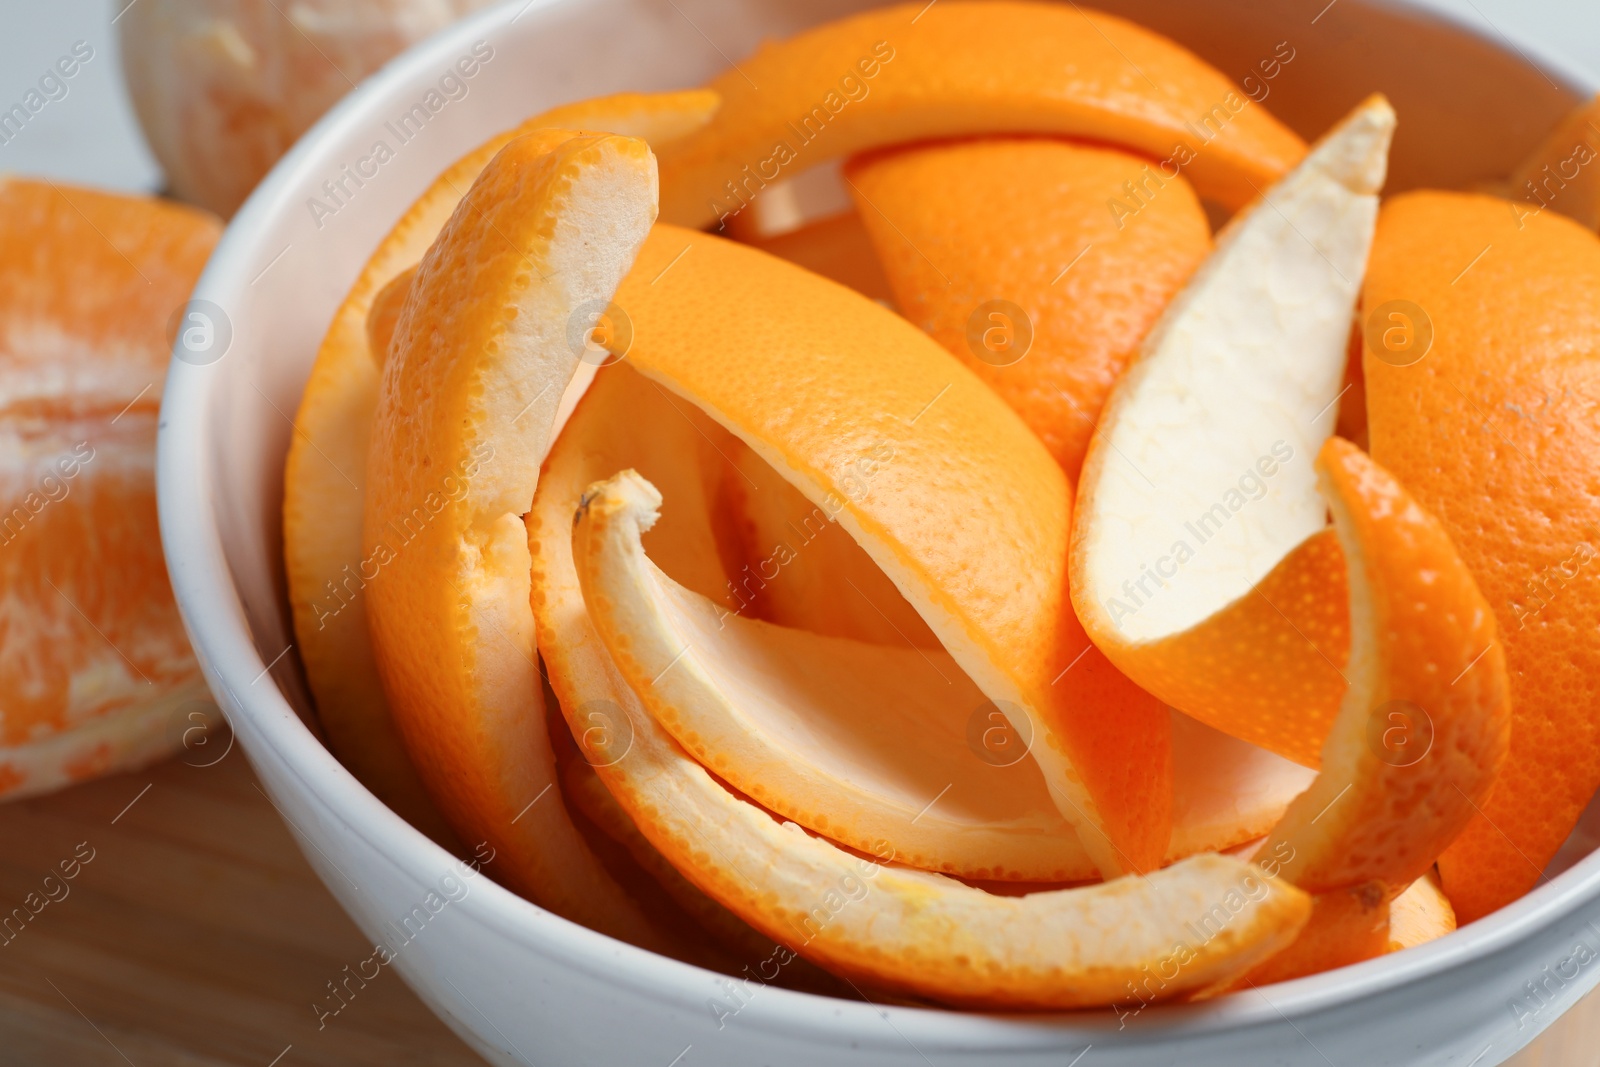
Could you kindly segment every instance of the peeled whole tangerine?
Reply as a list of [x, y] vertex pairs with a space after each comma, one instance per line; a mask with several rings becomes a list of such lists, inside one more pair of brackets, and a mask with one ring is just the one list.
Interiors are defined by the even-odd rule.
[[[0, 797], [21, 797], [150, 763], [203, 735], [214, 712], [171, 594], [158, 533], [154, 463], [158, 407], [174, 329], [190, 313], [187, 298], [220, 233], [220, 223], [207, 213], [146, 197], [131, 197], [0, 175], [0, 420], [5, 448], [0, 480], [0, 580], [6, 618], [0, 665]], [[212, 319], [211, 345], [225, 344], [226, 328], [214, 312], [197, 309]]]

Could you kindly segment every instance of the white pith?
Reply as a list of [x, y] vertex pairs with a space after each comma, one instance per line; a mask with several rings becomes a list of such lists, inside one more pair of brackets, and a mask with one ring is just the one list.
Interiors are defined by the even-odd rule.
[[1188, 629], [1250, 591], [1289, 551], [1328, 523], [1312, 466], [1317, 451], [1335, 427], [1352, 317], [1370, 246], [1395, 118], [1388, 104], [1376, 98], [1363, 105], [1318, 144], [1303, 162], [1222, 233], [1216, 250], [1166, 311], [1108, 405], [1080, 499], [1085, 588], [1098, 622], [1128, 643], [1155, 640]]

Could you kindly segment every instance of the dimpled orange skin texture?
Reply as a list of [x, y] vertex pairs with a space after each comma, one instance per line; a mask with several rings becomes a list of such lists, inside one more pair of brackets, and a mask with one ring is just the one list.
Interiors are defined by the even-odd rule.
[[1187, 631], [1141, 646], [1140, 669], [1146, 685], [1163, 700], [1221, 730], [1311, 768], [1320, 767], [1322, 743], [1339, 708], [1346, 685], [1343, 669], [1349, 648], [1349, 617], [1344, 555], [1332, 528], [1312, 536], [1289, 553], [1252, 591]]
[[735, 211], [764, 185], [818, 163], [883, 146], [929, 139], [993, 133], [1057, 134], [1125, 146], [1159, 161], [1175, 157], [1201, 194], [1237, 209], [1283, 175], [1306, 152], [1304, 143], [1259, 106], [1249, 105], [1226, 77], [1174, 43], [1130, 22], [1073, 4], [946, 1], [929, 6], [919, 0], [841, 19], [763, 48], [709, 84], [725, 101], [710, 125], [661, 151], [662, 220], [699, 227]]
[[1170, 722], [1163, 707], [1120, 675], [1088, 643], [1065, 595], [1065, 556], [1071, 505], [1070, 485], [1059, 467], [1021, 421], [979, 380], [910, 324], [850, 291], [760, 252], [701, 233], [657, 224], [614, 300], [632, 320], [635, 334], [628, 358], [639, 371], [695, 402], [780, 470], [790, 472], [839, 503], [839, 519], [890, 576], [984, 692], [1016, 691], [1042, 715], [1050, 734], [1035, 740], [1035, 752], [1071, 761], [1096, 812], [1065, 810], [1068, 821], [1099, 820], [1116, 854], [1095, 857], [1102, 868], [1150, 870], [1158, 866], [1171, 832]]
[[330, 324], [302, 396], [286, 464], [283, 514], [286, 576], [300, 654], [330, 748], [361, 782], [414, 825], [439, 841], [450, 842], [454, 837], [421, 784], [400, 739], [381, 689], [368, 637], [365, 585], [374, 573], [362, 550], [361, 527], [368, 440], [377, 403], [380, 355], [371, 348], [370, 333], [391, 336], [405, 291], [381, 292], [418, 263], [483, 168], [511, 139], [545, 127], [614, 129], [651, 138], [675, 136], [704, 120], [716, 106], [715, 94], [694, 90], [659, 94], [621, 93], [557, 107], [493, 137], [446, 169], [408, 209], [373, 252]]
[[197, 700], [205, 694], [170, 592], [158, 534], [153, 468], [157, 413], [170, 349], [169, 322], [184, 304], [221, 230], [210, 214], [161, 201], [105, 193], [43, 181], [0, 177], [0, 461], [0, 795], [39, 790], [145, 762], [177, 747], [183, 730], [139, 711], [189, 687]]
[[1266, 838], [1259, 855], [1274, 857], [1273, 873], [1317, 895], [1312, 919], [1290, 950], [1262, 966], [1254, 981], [1280, 980], [1331, 968], [1387, 952], [1390, 902], [1423, 876], [1482, 804], [1505, 758], [1510, 722], [1509, 686], [1493, 614], [1437, 519], [1420, 507], [1394, 478], [1348, 441], [1334, 437], [1323, 446], [1317, 464], [1323, 495], [1329, 502], [1349, 567], [1353, 635], [1348, 692], [1323, 747], [1322, 772]]
[[[1309, 789], [1292, 803], [1262, 848], [1270, 854], [1284, 841], [1295, 853], [1282, 864], [1281, 875], [1303, 888], [1319, 891], [1379, 880], [1397, 893], [1425, 874], [1486, 797], [1505, 756], [1511, 717], [1504, 653], [1491, 609], [1440, 522], [1413, 499], [1397, 479], [1349, 442], [1333, 437], [1323, 445], [1316, 467], [1348, 560], [1352, 637], [1346, 698], [1323, 746], [1322, 771]], [[1412, 718], [1392, 718], [1397, 706]], [[1419, 713], [1426, 725], [1411, 723]]]
[[893, 298], [893, 293], [861, 219], [855, 212], [847, 211], [808, 223], [794, 230], [768, 237], [754, 237], [746, 241], [755, 247], [845, 285], [870, 298], [890, 302]]
[[[367, 590], [373, 653], [392, 712], [428, 791], [463, 837], [492, 844], [500, 879], [548, 907], [610, 933], [650, 946], [661, 943], [584, 846], [556, 798], [531, 806], [555, 777], [539, 703], [526, 586], [527, 564], [520, 516], [506, 498], [513, 486], [524, 487], [530, 502], [542, 445], [575, 357], [566, 351], [566, 311], [552, 305], [585, 280], [552, 267], [550, 257], [573, 247], [561, 226], [612, 224], [583, 245], [600, 261], [633, 226], [641, 238], [654, 209], [653, 162], [643, 140], [545, 129], [510, 142], [485, 168], [421, 262], [387, 358], [369, 450], [363, 547], [383, 568]], [[517, 394], [502, 380], [514, 359], [552, 377], [527, 403], [528, 432], [506, 432], [511, 415], [499, 409]], [[603, 195], [616, 217], [596, 217], [594, 201]]]
[[[1120, 151], [1040, 138], [1005, 138], [889, 149], [850, 161], [845, 173], [901, 312], [966, 364], [1023, 417], [1072, 479], [1076, 477], [1110, 388], [1164, 308], [1212, 248], [1209, 224], [1192, 187], [1181, 176], [1166, 178], [1150, 162]], [[995, 299], [1020, 307], [1024, 320], [1004, 311], [994, 320], [978, 310]], [[1018, 331], [1031, 330], [1031, 345], [1015, 362]], [[983, 344], [984, 332], [993, 327], [1013, 331], [994, 335], [1001, 350]], [[1148, 203], [1129, 195], [1125, 182], [1144, 189]], [[1111, 209], [1122, 202], [1126, 215]]]
[[1369, 315], [1390, 300], [1408, 300], [1426, 310], [1434, 339], [1428, 355], [1409, 367], [1394, 367], [1368, 350], [1365, 357], [1371, 450], [1445, 526], [1496, 614], [1509, 665], [1513, 712], [1510, 757], [1483, 811], [1439, 861], [1445, 889], [1465, 923], [1514, 900], [1533, 885], [1600, 784], [1600, 645], [1593, 637], [1600, 629], [1600, 479], [1594, 471], [1600, 436], [1600, 244], [1594, 234], [1549, 210], [1532, 216], [1491, 197], [1431, 192], [1399, 195], [1381, 213], [1362, 302]]
[[1292, 944], [1250, 972], [1239, 984], [1244, 987], [1266, 985], [1357, 963], [1392, 951], [1389, 915], [1390, 911], [1389, 889], [1374, 882], [1360, 886], [1313, 895], [1310, 918]]
[[1375, 882], [1314, 895], [1310, 918], [1292, 944], [1250, 972], [1239, 985], [1260, 986], [1330, 970], [1420, 945], [1457, 929], [1454, 910], [1440, 888], [1436, 875], [1430, 872], [1390, 901], [1394, 889]]

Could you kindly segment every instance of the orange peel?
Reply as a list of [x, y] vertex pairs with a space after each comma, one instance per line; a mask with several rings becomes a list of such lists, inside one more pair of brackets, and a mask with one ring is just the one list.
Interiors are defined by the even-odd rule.
[[708, 118], [718, 103], [714, 94], [703, 90], [657, 94], [622, 93], [554, 108], [494, 137], [445, 170], [411, 205], [372, 253], [337, 312], [320, 347], [297, 412], [285, 470], [283, 534], [287, 581], [299, 651], [329, 747], [363, 784], [412, 823], [443, 842], [454, 836], [416, 776], [384, 698], [368, 636], [366, 587], [377, 571], [362, 549], [363, 489], [383, 352], [373, 349], [369, 328], [388, 338], [410, 282], [396, 282], [416, 266], [487, 163], [513, 138], [546, 127], [601, 129], [658, 141], [680, 136]]
[[382, 373], [366, 471], [363, 553], [383, 568], [367, 589], [372, 650], [391, 712], [424, 784], [461, 835], [491, 843], [502, 878], [546, 907], [637, 943], [655, 943], [650, 926], [604, 872], [572, 826], [558, 797], [538, 803], [555, 784], [555, 769], [541, 710], [528, 599], [528, 556], [521, 524], [562, 395], [580, 359], [567, 331], [586, 304], [604, 305], [655, 217], [655, 162], [643, 140], [545, 129], [510, 141], [485, 167], [422, 260], [400, 316]]
[[1390, 907], [1388, 952], [1394, 952], [1424, 944], [1454, 931], [1457, 927], [1457, 920], [1453, 907], [1444, 892], [1436, 871], [1430, 871], [1394, 900]]
[[[1322, 771], [1263, 841], [1258, 855], [1271, 857], [1267, 870], [1316, 895], [1313, 915], [1293, 947], [1264, 964], [1248, 981], [1278, 981], [1391, 952], [1391, 902], [1429, 875], [1437, 859], [1480, 809], [1507, 753], [1510, 717], [1509, 682], [1492, 612], [1439, 521], [1422, 509], [1389, 473], [1348, 442], [1331, 437], [1319, 454], [1317, 470], [1348, 564], [1352, 640], [1348, 690], [1323, 746]], [[1412, 900], [1406, 907], [1412, 938], [1444, 922], [1438, 902]]]
[[1350, 443], [1331, 437], [1318, 456], [1318, 473], [1343, 546], [1349, 574], [1352, 647], [1346, 671], [1350, 684], [1323, 747], [1321, 774], [1294, 802], [1262, 846], [1267, 853], [1290, 852], [1279, 873], [1304, 889], [1323, 890], [1378, 880], [1397, 890], [1424, 875], [1485, 799], [1506, 752], [1511, 709], [1504, 654], [1492, 612], [1441, 523], [1421, 508], [1392, 476]]
[[1168, 177], [1145, 159], [1114, 149], [1039, 138], [991, 138], [891, 148], [849, 161], [844, 172], [901, 311], [996, 390], [1039, 437], [1070, 477], [1076, 478], [1106, 398], [1147, 332], [1211, 249], [1210, 227], [1198, 198], [1181, 173]]
[[1434, 873], [1430, 871], [1390, 900], [1393, 890], [1376, 882], [1315, 894], [1311, 917], [1294, 942], [1251, 972], [1240, 985], [1257, 986], [1306, 976], [1424, 944], [1457, 929], [1455, 914]]
[[1335, 599], [1338, 556], [1316, 537], [1326, 528], [1326, 506], [1317, 491], [1312, 459], [1334, 427], [1351, 318], [1377, 214], [1395, 114], [1383, 98], [1373, 96], [1318, 142], [1303, 162], [1220, 235], [1215, 252], [1173, 302], [1112, 394], [1083, 468], [1071, 563], [1073, 601], [1090, 636], [1131, 679], [1201, 721], [1313, 768], [1342, 690], [1340, 637], [1346, 624]]
[[[635, 700], [600, 643], [585, 608], [582, 543], [616, 524], [631, 524], [637, 537], [652, 506], [644, 480], [629, 472], [594, 488], [571, 524], [568, 499], [554, 493], [537, 502], [529, 523], [541, 648], [548, 649], [551, 680], [564, 711], [603, 699], [623, 709], [633, 724], [629, 744], [596, 765], [602, 780], [651, 843], [702, 890], [758, 929], [835, 973], [971, 1007], [1058, 1008], [1110, 1004], [1149, 968], [1181, 960], [1177, 977], [1162, 993], [1174, 997], [1225, 982], [1289, 942], [1310, 912], [1308, 898], [1239, 860], [1217, 855], [1198, 856], [1154, 873], [1084, 888], [1002, 898], [931, 873], [896, 867], [886, 850], [870, 857], [846, 851], [737, 797], [681, 749]], [[1199, 939], [1183, 925], [1215, 913], [1221, 918]]]
[[1065, 556], [1071, 507], [1069, 482], [1042, 445], [994, 394], [916, 328], [862, 296], [742, 245], [660, 223], [652, 232], [614, 301], [633, 322], [629, 362], [668, 391], [700, 407], [841, 524], [916, 610], [965, 673], [1029, 737], [1057, 804], [1102, 872], [1155, 869], [1170, 838], [1170, 728], [1165, 709], [1100, 659], [1084, 637], [1065, 595]]
[[[604, 579], [613, 592], [590, 602], [590, 614], [602, 634], [630, 633], [619, 669], [657, 720], [696, 760], [743, 794], [777, 814], [861, 852], [887, 843], [901, 863], [972, 879], [1071, 882], [1093, 880], [1096, 868], [1057, 809], [1026, 745], [942, 649], [873, 644], [755, 620], [674, 580], [714, 589], [717, 532], [705, 472], [696, 473], [696, 442], [713, 440], [718, 454], [730, 448], [702, 416], [623, 363], [601, 373], [547, 459], [537, 499], [565, 493], [575, 507], [584, 486], [637, 464], [673, 504], [642, 541], [615, 546]], [[1304, 769], [1177, 715], [1173, 834], [1164, 861], [1239, 844], [1265, 833], [1313, 776]], [[759, 483], [758, 498], [774, 496], [782, 480], [752, 457], [740, 465]], [[796, 548], [772, 584], [819, 549], [815, 539]], [[707, 448], [697, 458], [714, 474], [718, 466]]]
[[1430, 344], [1397, 352], [1369, 344], [1365, 357], [1371, 451], [1444, 526], [1495, 612], [1510, 674], [1513, 715], [1510, 756], [1481, 813], [1439, 860], [1443, 886], [1464, 922], [1474, 920], [1520, 896], [1536, 883], [1600, 784], [1600, 723], [1589, 711], [1600, 698], [1600, 647], [1588, 637], [1600, 627], [1600, 569], [1593, 561], [1600, 531], [1600, 502], [1593, 468], [1600, 441], [1590, 399], [1600, 387], [1600, 237], [1552, 210], [1518, 219], [1501, 199], [1470, 194], [1419, 192], [1395, 197], [1383, 207], [1364, 294], [1366, 309]]
[[[1352, 366], [1350, 320], [1377, 224], [1394, 114], [1373, 96], [1308, 152], [1260, 108], [1224, 106], [1217, 129], [1187, 145], [1177, 125], [1225, 82], [1194, 56], [1120, 19], [1025, 1], [889, 7], [766, 48], [700, 93], [590, 101], [572, 114], [640, 125], [657, 144], [668, 221], [725, 221], [769, 185], [841, 156], [858, 210], [773, 237], [752, 221], [733, 229], [777, 256], [669, 224], [657, 225], [657, 158], [641, 137], [524, 125], [457, 164], [415, 205], [369, 263], [333, 326], [299, 423], [284, 514], [297, 623], [305, 606], [318, 627], [307, 644], [314, 689], [337, 661], [352, 704], [329, 715], [370, 778], [451, 842], [451, 830], [495, 845], [504, 879], [538, 904], [657, 951], [683, 950], [681, 924], [711, 932], [688, 956], [776, 943], [842, 979], [953, 1006], [1058, 1010], [1112, 1003], [1176, 959], [1157, 996], [1183, 999], [1363, 960], [1452, 930], [1456, 919], [1432, 866], [1468, 888], [1465, 914], [1515, 879], [1455, 840], [1480, 820], [1511, 740], [1509, 667], [1493, 611], [1473, 578], [1480, 564], [1388, 471], [1333, 431], [1369, 428], [1375, 447], [1393, 449], [1414, 426], [1401, 406], [1436, 414], [1438, 361], [1407, 380], [1366, 360]], [[1009, 378], [973, 347], [961, 312], [980, 288], [1051, 324], [1032, 364]], [[1090, 208], [1151, 169], [1120, 149], [1184, 157], [1138, 233]], [[1600, 245], [1583, 244], [1542, 212], [1513, 260], [1600, 280]], [[1435, 295], [1463, 336], [1505, 364], [1483, 310], [1491, 294]], [[1039, 265], [1069, 242], [1109, 264], [1063, 296]], [[361, 508], [333, 508], [331, 538], [315, 532], [338, 462], [360, 453]], [[998, 769], [973, 745], [973, 722], [1032, 739]], [[998, 199], [1003, 253], [947, 193]], [[1475, 204], [1402, 215], [1397, 248], [1454, 211], [1481, 235]], [[1427, 292], [1436, 259], [1390, 251], [1390, 287], [1408, 282]], [[1231, 209], [1257, 197], [1210, 247], [1196, 191]], [[776, 568], [763, 547], [817, 516], [817, 534]], [[334, 549], [370, 562], [346, 597], [334, 582]], [[819, 92], [819, 141], [779, 118]], [[1538, 838], [1567, 813], [1546, 796], [1518, 829]], [[793, 182], [760, 201], [774, 217], [801, 204]], [[1431, 492], [1461, 492], [1438, 463], [1417, 475]], [[1338, 409], [1355, 385], [1372, 399], [1370, 420]], [[304, 595], [309, 577], [340, 602], [330, 616]], [[927, 334], [865, 296], [886, 289]], [[820, 76], [865, 47], [836, 90]], [[1582, 450], [1572, 440], [1529, 450], [1563, 459]], [[1560, 340], [1593, 338], [1575, 313]], [[870, 236], [879, 264], [853, 264]], [[1091, 429], [1135, 344], [1142, 346]]]
[[1237, 209], [1299, 161], [1305, 149], [1300, 139], [1260, 107], [1247, 103], [1229, 79], [1175, 43], [1121, 18], [1071, 5], [948, 0], [934, 5], [911, 3], [881, 8], [829, 23], [764, 47], [709, 84], [724, 102], [711, 123], [661, 151], [662, 220], [697, 228], [739, 211], [762, 189], [807, 167], [885, 145], [977, 134], [1028, 133], [1074, 137], [1120, 145], [1183, 171], [1203, 195]]
[[[647, 559], [639, 531], [616, 525], [613, 539], [594, 540], [589, 614], [622, 675], [651, 715], [707, 769], [771, 811], [859, 851], [890, 845], [900, 863], [979, 880], [1080, 881], [1094, 877], [1094, 866], [1051, 800], [1050, 791], [1020, 743], [1002, 757], [982, 746], [982, 735], [1001, 717], [943, 649], [896, 648], [752, 621], [678, 584]], [[1175, 827], [1167, 861], [1248, 840], [1277, 817], [1310, 776], [1304, 770], [1190, 722], [1184, 730], [1188, 773], [1174, 798], [1187, 820]], [[621, 367], [591, 391], [570, 434], [552, 451], [547, 472], [551, 486], [580, 485], [626, 461], [627, 448], [593, 443], [601, 427], [614, 436], [614, 412], [629, 410], [658, 455], [662, 446], [639, 402], [629, 403]]]

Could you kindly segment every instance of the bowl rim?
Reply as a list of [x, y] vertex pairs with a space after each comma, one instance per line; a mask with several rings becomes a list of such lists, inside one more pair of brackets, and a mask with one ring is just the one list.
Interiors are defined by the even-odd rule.
[[[161, 535], [169, 575], [189, 637], [231, 724], [243, 718], [253, 743], [268, 746], [285, 772], [353, 837], [363, 840], [396, 871], [413, 877], [448, 866], [455, 858], [398, 816], [355, 779], [304, 723], [276, 684], [260, 687], [272, 667], [256, 648], [215, 521], [211, 521], [215, 466], [207, 442], [218, 379], [210, 366], [191, 365], [175, 356], [170, 360], [160, 413], [156, 469]], [[1151, 1006], [1137, 1029], [1150, 1042], [1272, 1025], [1383, 996], [1415, 981], [1486, 959], [1570, 915], [1583, 903], [1600, 897], [1599, 849], [1505, 908], [1434, 941], [1398, 954], [1274, 985], [1271, 997], [1229, 997], [1201, 1003]], [[398, 55], [320, 118], [259, 184], [227, 227], [191, 296], [227, 307], [273, 253], [262, 241], [276, 219], [295, 206], [291, 190], [318, 171], [326, 145], [341, 145], [392, 92], [484, 35], [525, 17], [581, 5], [584, 0], [502, 0], [461, 20]], [[1024, 1014], [993, 1013], [859, 1002], [764, 986], [765, 995], [750, 999], [739, 1015], [759, 1029], [872, 1048], [896, 1038], [928, 1049], [1057, 1047], [1073, 1033], [1089, 1037], [1120, 1028], [1116, 1010]], [[621, 941], [553, 914], [486, 878], [456, 913], [479, 927], [662, 1003], [694, 1006], [706, 980], [726, 977]], [[1392, 9], [1478, 39], [1582, 95], [1600, 90], [1600, 78], [1571, 61], [1495, 26], [1420, 0], [1368, 0], [1371, 6]], [[290, 823], [303, 848], [309, 839]]]

